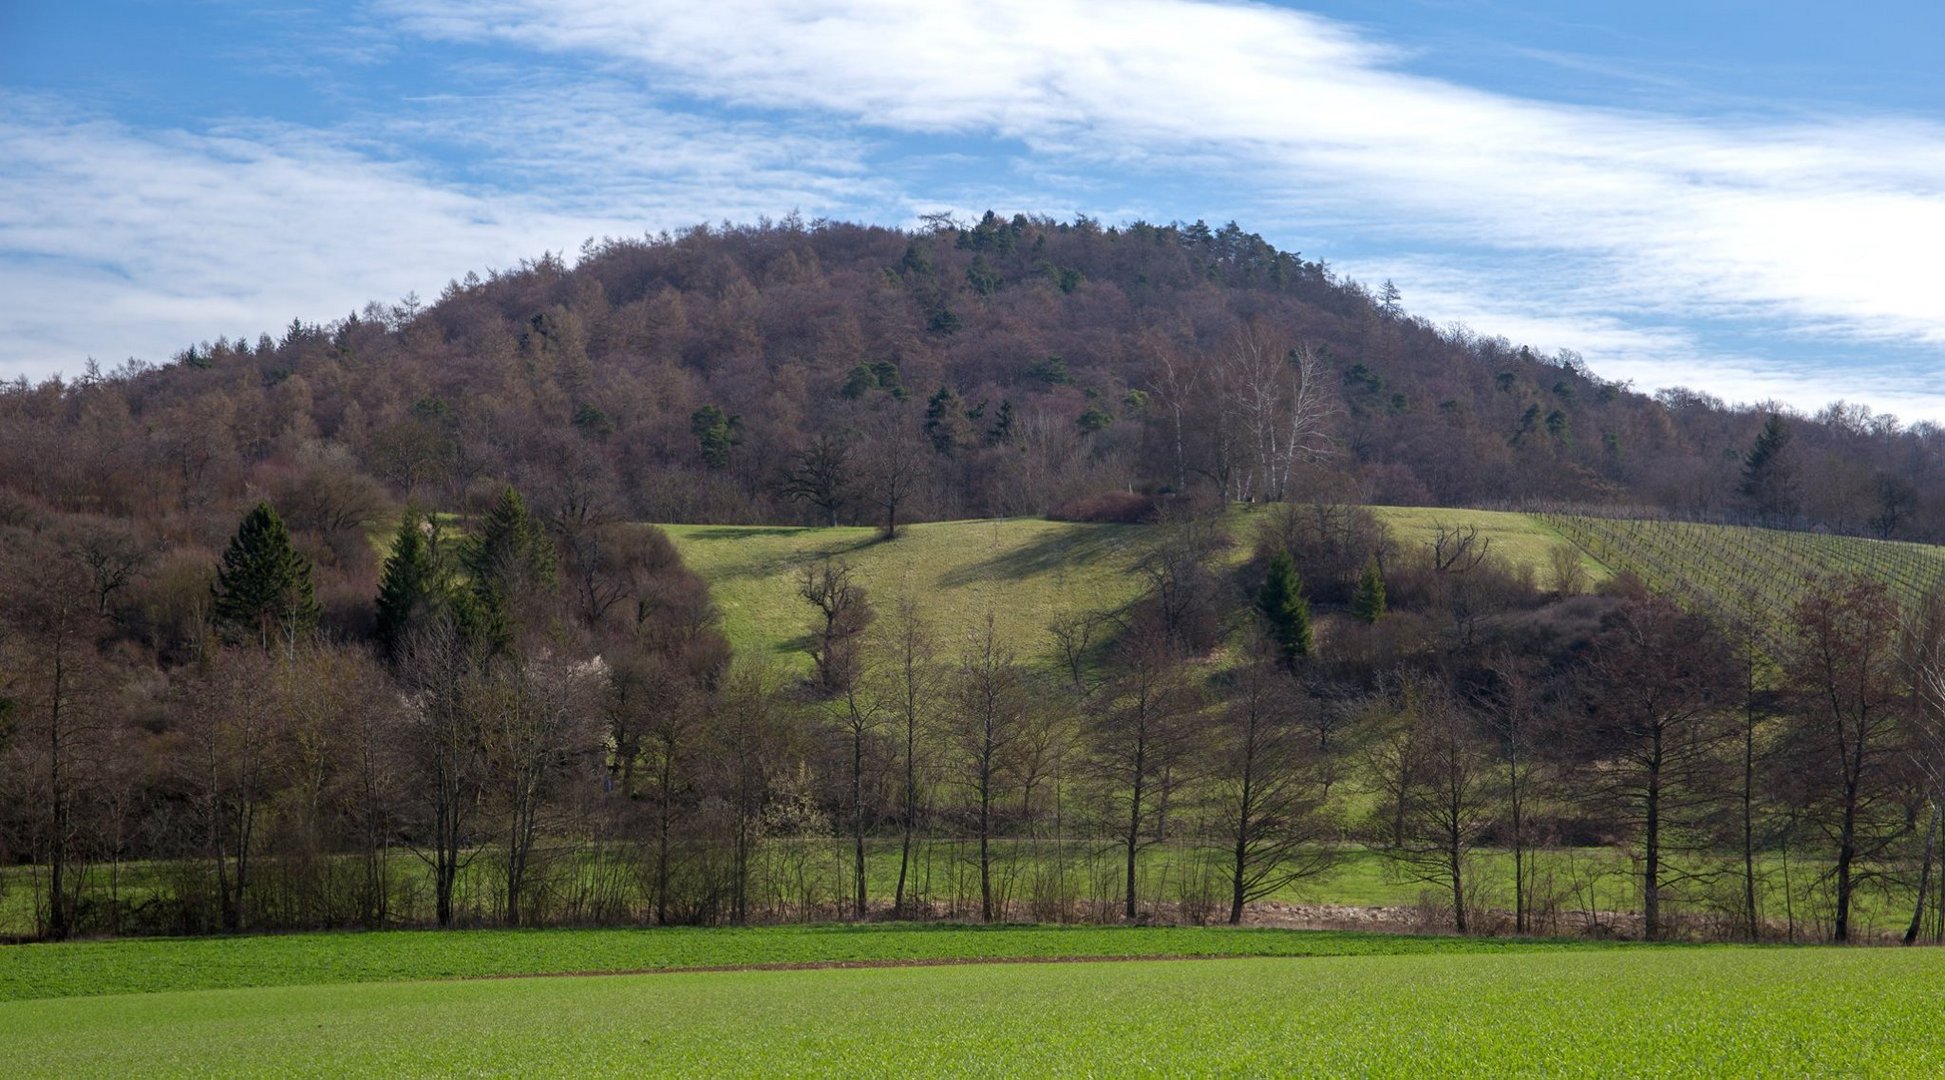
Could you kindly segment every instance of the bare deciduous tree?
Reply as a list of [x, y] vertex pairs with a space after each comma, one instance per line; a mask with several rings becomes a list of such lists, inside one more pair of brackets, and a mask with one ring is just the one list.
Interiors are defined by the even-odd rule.
[[1311, 751], [1314, 745], [1299, 716], [1302, 709], [1323, 707], [1306, 699], [1277, 660], [1272, 646], [1259, 640], [1252, 655], [1235, 673], [1231, 695], [1212, 726], [1207, 775], [1217, 816], [1230, 852], [1231, 899], [1228, 922], [1240, 924], [1246, 904], [1328, 870], [1334, 863], [1333, 850], [1323, 843], [1327, 823], [1322, 811], [1324, 787]]
[[799, 574], [798, 595], [815, 609], [818, 615], [811, 629], [810, 653], [816, 669], [815, 689], [827, 696], [842, 695], [855, 688], [863, 661], [863, 637], [874, 616], [866, 590], [854, 581], [850, 566], [843, 561], [827, 558], [804, 566]]
[[503, 916], [508, 925], [519, 925], [543, 818], [560, 782], [586, 769], [597, 742], [596, 686], [606, 673], [600, 661], [574, 661], [545, 650], [527, 658], [513, 658], [493, 666], [477, 683], [469, 704], [477, 718], [488, 802], [498, 813], [502, 863]]
[[954, 706], [945, 725], [955, 758], [955, 771], [973, 801], [968, 809], [976, 838], [982, 921], [991, 922], [998, 913], [993, 890], [991, 844], [997, 832], [999, 806], [1014, 782], [1013, 749], [1026, 730], [1031, 707], [1024, 675], [1011, 652], [1000, 642], [990, 612], [980, 631], [974, 634], [961, 656], [952, 688]]
[[449, 620], [441, 620], [414, 633], [400, 669], [404, 683], [411, 690], [404, 739], [419, 818], [409, 835], [414, 853], [432, 869], [436, 923], [443, 927], [454, 923], [457, 881], [476, 856], [472, 824], [486, 780], [480, 723], [474, 707], [480, 654]]
[[1107, 813], [1124, 860], [1123, 915], [1131, 921], [1138, 915], [1138, 863], [1140, 852], [1161, 838], [1158, 822], [1166, 807], [1166, 786], [1174, 770], [1183, 764], [1187, 719], [1200, 703], [1187, 679], [1180, 647], [1157, 618], [1137, 622], [1119, 648], [1114, 676], [1090, 702], [1085, 730], [1094, 769], [1103, 790]]
[[1367, 763], [1383, 799], [1374, 810], [1374, 830], [1380, 850], [1410, 878], [1445, 889], [1452, 907], [1455, 930], [1467, 933], [1471, 859], [1489, 824], [1493, 792], [1490, 760], [1479, 742], [1476, 719], [1442, 679], [1413, 672], [1401, 676], [1393, 694], [1378, 706], [1388, 717], [1388, 729], [1371, 747]]
[[891, 623], [891, 633], [879, 668], [885, 699], [891, 703], [900, 743], [900, 861], [893, 906], [894, 914], [905, 914], [907, 886], [919, 818], [923, 746], [930, 741], [936, 719], [937, 697], [944, 689], [936, 665], [936, 650], [911, 595], [901, 596]]
[[111, 675], [95, 646], [107, 597], [87, 557], [85, 539], [80, 553], [56, 543], [28, 550], [18, 562], [0, 563], [0, 600], [11, 617], [13, 736], [8, 742], [8, 769], [18, 806], [29, 808], [35, 856], [47, 865], [46, 926], [49, 937], [64, 938], [74, 929], [78, 875], [88, 823], [85, 809], [111, 717], [105, 707]]
[[1904, 732], [1897, 706], [1903, 687], [1896, 649], [1898, 611], [1882, 582], [1860, 577], [1818, 579], [1792, 613], [1794, 638], [1783, 670], [1800, 703], [1790, 747], [1810, 815], [1835, 847], [1833, 875], [1835, 902], [1832, 938], [1841, 943], [1850, 939], [1853, 902], [1858, 884], [1876, 875], [1871, 866], [1904, 830], [1906, 823], [1896, 804], [1896, 772], [1908, 762], [1902, 743]]
[[1629, 823], [1639, 848], [1645, 936], [1652, 940], [1662, 935], [1662, 897], [1670, 879], [1665, 857], [1685, 832], [1693, 846], [1706, 844], [1702, 822], [1716, 810], [1725, 786], [1722, 782], [1723, 751], [1736, 734], [1731, 720], [1736, 700], [1731, 650], [1705, 617], [1688, 614], [1665, 599], [1646, 597], [1628, 601], [1617, 610], [1587, 656], [1592, 721], [1581, 733], [1588, 756], [1588, 782], [1616, 804], [1616, 817]]

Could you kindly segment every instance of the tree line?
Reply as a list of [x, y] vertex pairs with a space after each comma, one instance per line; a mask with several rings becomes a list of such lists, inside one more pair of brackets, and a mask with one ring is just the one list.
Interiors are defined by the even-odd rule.
[[1425, 919], [1465, 932], [1618, 932], [1645, 935], [1872, 937], [1860, 907], [1908, 909], [1907, 940], [1938, 931], [1936, 853], [1945, 749], [1945, 605], [1899, 606], [1868, 577], [1819, 580], [1789, 614], [1786, 646], [1683, 609], [1623, 579], [1588, 594], [1577, 556], [1554, 559], [1551, 581], [1501, 558], [1475, 529], [1440, 526], [1427, 544], [1403, 545], [1363, 508], [1282, 504], [1248, 516], [1186, 516], [1158, 524], [1128, 568], [1146, 587], [1128, 606], [1061, 616], [1031, 653], [993, 626], [939, 626], [920, 595], [875, 595], [841, 559], [805, 563], [796, 582], [804, 663], [777, 665], [731, 654], [704, 586], [657, 529], [627, 523], [602, 500], [555, 489], [536, 507], [510, 487], [467, 521], [409, 508], [397, 519], [361, 622], [327, 612], [299, 537], [268, 502], [247, 510], [218, 555], [187, 571], [97, 519], [48, 513], [6, 526], [0, 650], [0, 831], [14, 866], [0, 877], [40, 934], [198, 932], [339, 926], [601, 923], [730, 923], [810, 917], [1239, 921], [1365, 857], [1419, 887]]

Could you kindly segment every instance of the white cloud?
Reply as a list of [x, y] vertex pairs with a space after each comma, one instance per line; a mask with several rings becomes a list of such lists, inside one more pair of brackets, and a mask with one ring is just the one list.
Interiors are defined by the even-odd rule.
[[[572, 252], [588, 237], [631, 235], [729, 216], [744, 219], [798, 205], [810, 213], [871, 189], [842, 147], [676, 117], [608, 98], [599, 86], [564, 90], [571, 103], [536, 93], [465, 102], [389, 122], [390, 131], [334, 132], [270, 125], [217, 132], [145, 131], [72, 114], [46, 102], [0, 96], [0, 268], [1, 376], [78, 370], [89, 355], [110, 366], [131, 355], [156, 361], [197, 340], [276, 329], [294, 317], [320, 322], [415, 290], [428, 296], [467, 270], [509, 266], [547, 250]], [[525, 181], [517, 191], [441, 182], [414, 164], [382, 161], [369, 152], [409, 128], [415, 136], [463, 140], [488, 127], [496, 134], [497, 167]]]
[[1038, 153], [1130, 167], [1198, 169], [1248, 182], [1263, 205], [1336, 214], [1398, 242], [1463, 244], [1516, 253], [1570, 253], [1591, 261], [1586, 298], [1624, 321], [1732, 317], [1838, 338], [1945, 346], [1945, 308], [1930, 268], [1945, 243], [1945, 126], [1908, 119], [1840, 117], [1712, 124], [1695, 118], [1554, 104], [1492, 94], [1403, 72], [1404, 56], [1329, 20], [1267, 6], [1175, 0], [986, 0], [914, 4], [883, 0], [721, 0], [708, 4], [616, 4], [606, 0], [383, 0], [379, 8], [411, 31], [436, 38], [499, 41], [586, 57], [691, 95], [734, 106], [833, 113], [870, 128], [1022, 139]]

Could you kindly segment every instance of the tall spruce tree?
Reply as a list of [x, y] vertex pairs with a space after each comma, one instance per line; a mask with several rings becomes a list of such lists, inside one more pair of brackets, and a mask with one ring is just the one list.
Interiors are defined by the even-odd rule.
[[1793, 456], [1790, 452], [1791, 431], [1779, 414], [1771, 413], [1765, 422], [1744, 459], [1741, 490], [1758, 514], [1765, 518], [1790, 517], [1796, 510], [1796, 471]]
[[265, 648], [278, 639], [296, 639], [313, 631], [321, 613], [313, 589], [310, 561], [293, 547], [287, 528], [268, 503], [259, 502], [244, 518], [221, 559], [216, 583], [212, 586], [214, 623], [224, 640], [233, 643], [253, 642]]
[[741, 417], [729, 414], [715, 404], [708, 404], [692, 413], [690, 429], [697, 440], [699, 453], [705, 465], [712, 469], [724, 469], [729, 465], [733, 448], [741, 442]]
[[551, 587], [558, 570], [553, 546], [539, 522], [531, 516], [521, 495], [509, 486], [461, 548], [459, 561], [467, 576], [467, 596], [456, 606], [458, 619], [477, 639], [499, 652], [511, 646], [521, 610], [529, 598]]
[[1386, 585], [1376, 558], [1372, 557], [1367, 563], [1360, 577], [1353, 595], [1351, 607], [1353, 615], [1364, 622], [1374, 624], [1382, 618], [1386, 611], [1387, 603]]
[[414, 509], [408, 509], [402, 517], [389, 554], [384, 564], [376, 606], [376, 631], [380, 647], [387, 659], [398, 660], [411, 633], [436, 611], [445, 595], [432, 519]]
[[1283, 665], [1291, 669], [1312, 650], [1312, 638], [1309, 604], [1304, 595], [1301, 581], [1288, 554], [1280, 553], [1271, 559], [1267, 577], [1256, 598], [1257, 608], [1265, 619]]

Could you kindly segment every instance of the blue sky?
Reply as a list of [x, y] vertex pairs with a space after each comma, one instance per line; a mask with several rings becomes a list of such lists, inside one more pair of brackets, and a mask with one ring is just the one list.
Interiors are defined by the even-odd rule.
[[1936, 253], [1945, 250], [1945, 81], [1935, 76], [1945, 5], [1718, 2], [1542, 3], [1478, 0], [1238, 5], [1194, 0], [895, 2], [860, 0], [631, 4], [602, 0], [398, 0], [312, 5], [261, 2], [0, 4], [0, 315], [0, 375], [77, 373], [85, 360], [164, 359], [191, 342], [322, 320], [548, 251], [574, 253], [586, 239], [785, 213], [908, 224], [927, 211], [1018, 211], [1119, 220], [1232, 220], [1366, 282], [1394, 279], [1414, 313], [1550, 350], [1575, 349], [1603, 375], [1813, 409], [1839, 397], [1914, 419], [1945, 420], [1945, 303]]

